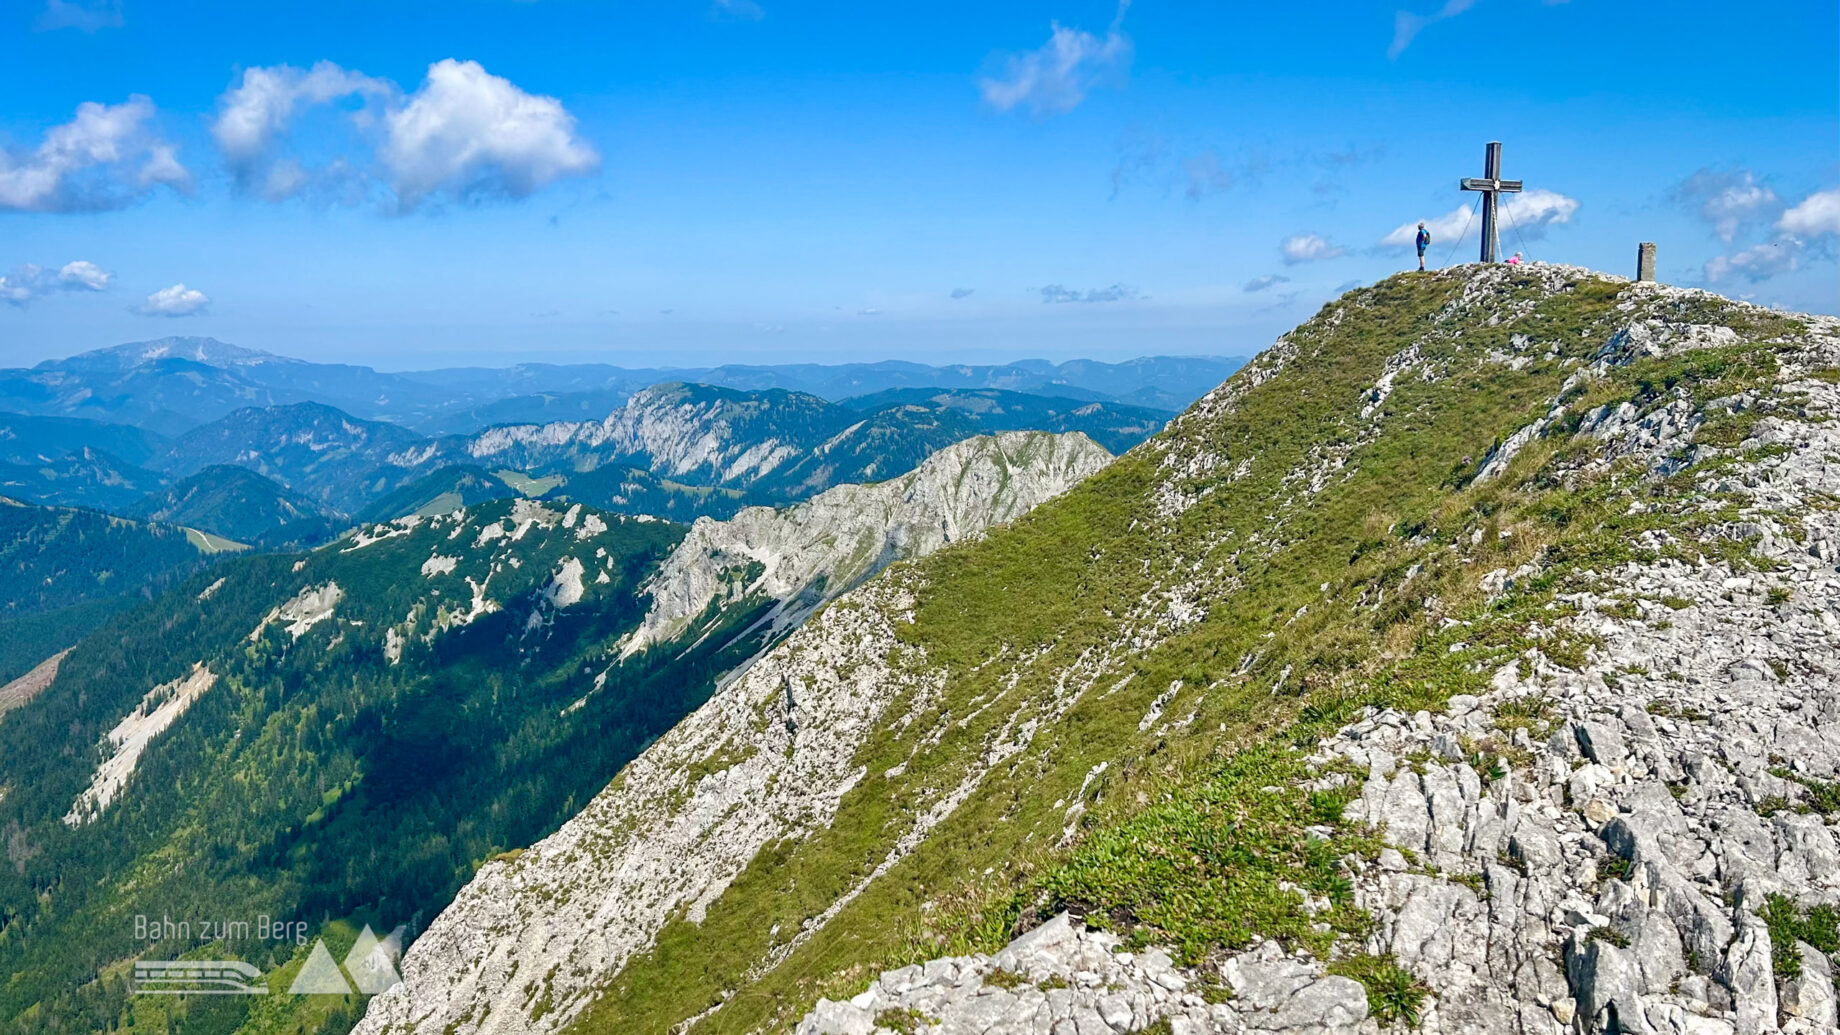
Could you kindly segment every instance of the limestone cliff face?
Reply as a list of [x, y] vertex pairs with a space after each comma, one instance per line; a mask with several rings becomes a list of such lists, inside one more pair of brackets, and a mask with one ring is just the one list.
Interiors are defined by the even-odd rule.
[[924, 556], [944, 545], [1007, 522], [1070, 488], [1109, 462], [1112, 456], [1081, 433], [1012, 432], [966, 440], [940, 450], [907, 475], [876, 484], [838, 486], [790, 508], [750, 507], [725, 522], [702, 517], [646, 586], [653, 602], [640, 628], [621, 644], [622, 658], [683, 636], [715, 606], [757, 595], [777, 602], [763, 622], [769, 635], [801, 622], [816, 609], [897, 559]]
[[[1125, 1033], [1168, 1021], [1171, 1032], [1381, 1032], [1406, 999], [1426, 1032], [1833, 1032], [1835, 1003], [1819, 910], [1840, 908], [1840, 573], [1840, 320], [1773, 313], [1699, 293], [1541, 265], [1469, 268], [1391, 281], [1332, 303], [1150, 441], [1012, 527], [885, 572], [834, 602], [649, 750], [560, 832], [512, 860], [490, 863], [408, 952], [403, 985], [373, 1000], [360, 1032], [689, 1031]], [[1068, 901], [1036, 878], [1198, 778], [1194, 762], [1269, 741], [1295, 753], [1302, 774], [1250, 790], [1347, 802], [1296, 837], [1346, 849], [1330, 893], [1275, 878], [1249, 933], [1121, 956], [1117, 940], [1058, 920], [1015, 943], [917, 965], [890, 915], [914, 921], [1023, 889], [1033, 908], [1085, 908], [1143, 852], [1171, 900], [1212, 861], [1121, 835]], [[788, 572], [798, 565], [739, 529], [694, 551], [653, 607], [667, 630], [734, 585], [692, 559], [717, 547]], [[1137, 925], [1142, 939], [1180, 929], [1180, 904], [1143, 895], [1093, 921]], [[1330, 966], [1382, 959], [1418, 990], [1376, 991]]]
[[700, 385], [663, 384], [642, 389], [602, 420], [503, 426], [449, 444], [474, 462], [528, 466], [585, 455], [601, 461], [624, 457], [642, 458], [652, 470], [672, 476], [697, 476], [719, 484], [754, 482], [806, 451], [803, 444], [825, 404], [816, 398], [781, 392], [763, 396]]

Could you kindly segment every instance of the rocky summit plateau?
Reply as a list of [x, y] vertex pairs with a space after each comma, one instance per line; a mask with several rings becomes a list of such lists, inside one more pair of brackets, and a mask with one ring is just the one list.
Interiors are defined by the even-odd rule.
[[370, 1000], [359, 1033], [583, 1032], [1012, 1035], [1447, 1033], [1741, 1035], [1835, 1032], [1840, 887], [1840, 322], [1560, 265], [1529, 264], [1399, 275], [1330, 303], [1145, 443], [1011, 523], [901, 563], [835, 599], [649, 747], [553, 835], [482, 868], [406, 952], [400, 985]]

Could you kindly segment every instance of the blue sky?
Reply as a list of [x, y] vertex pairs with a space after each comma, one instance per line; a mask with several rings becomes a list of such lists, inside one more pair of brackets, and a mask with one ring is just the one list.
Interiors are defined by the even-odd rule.
[[[576, 0], [376, 0], [288, 5], [91, 0], [9, 0], [0, 10], [0, 365], [168, 334], [203, 334], [288, 354], [402, 369], [444, 364], [598, 360], [632, 365], [912, 358], [931, 362], [1255, 352], [1341, 290], [1412, 264], [1409, 246], [1383, 243], [1417, 218], [1433, 221], [1435, 263], [1451, 256], [1486, 140], [1504, 140], [1506, 175], [1526, 180], [1503, 250], [1629, 274], [1638, 240], [1659, 241], [1661, 278], [1798, 309], [1835, 312], [1840, 211], [1840, 25], [1834, 4], [1776, 0], [1745, 4], [1506, 0], [1309, 4], [1025, 2], [905, 6], [760, 0], [632, 5]], [[1477, 225], [1453, 256], [1474, 258]]]

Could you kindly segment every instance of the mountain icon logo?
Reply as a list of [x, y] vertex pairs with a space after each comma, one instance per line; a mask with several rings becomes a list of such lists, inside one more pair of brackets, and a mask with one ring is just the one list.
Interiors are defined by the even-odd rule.
[[402, 982], [396, 966], [401, 954], [401, 942], [405, 927], [399, 926], [385, 938], [379, 939], [367, 923], [343, 962], [343, 968], [335, 961], [322, 938], [316, 940], [307, 960], [288, 990], [294, 995], [345, 994], [356, 992], [367, 995], [378, 994]]

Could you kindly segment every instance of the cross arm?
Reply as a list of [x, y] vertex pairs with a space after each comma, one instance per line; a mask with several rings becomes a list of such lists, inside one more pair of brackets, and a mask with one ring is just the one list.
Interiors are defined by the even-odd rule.
[[1480, 178], [1465, 178], [1460, 181], [1460, 189], [1468, 191], [1503, 192], [1513, 193], [1523, 191], [1523, 181]]

